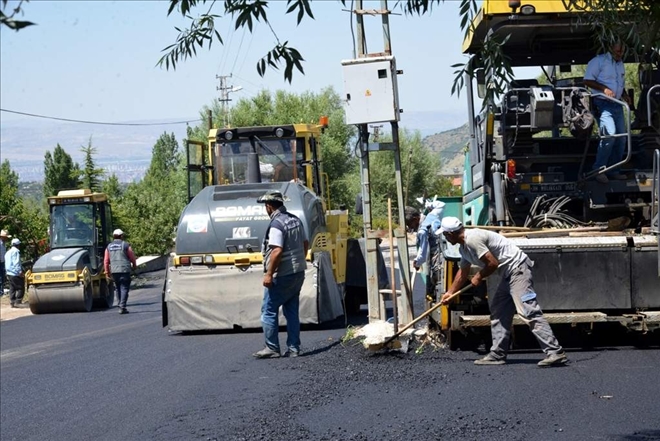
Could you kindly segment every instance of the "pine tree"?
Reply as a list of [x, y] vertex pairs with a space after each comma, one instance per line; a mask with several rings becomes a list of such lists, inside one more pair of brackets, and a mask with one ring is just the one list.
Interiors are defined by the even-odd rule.
[[46, 197], [56, 195], [60, 190], [71, 189], [77, 189], [80, 185], [79, 174], [80, 172], [78, 164], [74, 163], [70, 155], [58, 144], [52, 154], [48, 150], [45, 155], [44, 166], [44, 194]]

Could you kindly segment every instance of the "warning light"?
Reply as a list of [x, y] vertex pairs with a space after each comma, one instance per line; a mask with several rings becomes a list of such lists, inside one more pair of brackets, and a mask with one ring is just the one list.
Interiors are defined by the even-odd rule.
[[516, 174], [516, 164], [515, 160], [511, 159], [510, 158], [507, 162], [507, 177], [510, 179], [514, 179]]

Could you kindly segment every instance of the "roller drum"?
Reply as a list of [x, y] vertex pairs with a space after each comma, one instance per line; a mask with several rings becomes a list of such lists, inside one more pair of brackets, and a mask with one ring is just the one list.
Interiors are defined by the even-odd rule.
[[93, 303], [92, 287], [91, 284], [86, 286], [78, 282], [77, 284], [65, 286], [60, 285], [56, 286], [30, 286], [29, 301], [30, 309], [33, 314], [71, 312], [87, 312], [91, 311]]

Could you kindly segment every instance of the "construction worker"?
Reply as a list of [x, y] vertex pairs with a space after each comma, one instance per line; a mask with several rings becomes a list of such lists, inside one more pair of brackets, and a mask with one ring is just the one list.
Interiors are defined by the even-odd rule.
[[287, 323], [287, 351], [284, 356], [297, 357], [300, 353], [299, 295], [304, 281], [306, 265], [306, 257], [309, 245], [301, 220], [286, 210], [282, 193], [273, 190], [257, 199], [257, 203], [263, 203], [271, 220], [264, 238], [263, 248], [264, 276], [263, 280], [264, 292], [261, 317], [265, 338], [265, 348], [253, 354], [254, 358], [277, 358], [281, 356], [278, 332], [278, 317], [280, 306]]
[[429, 261], [436, 251], [437, 247], [437, 242], [434, 236], [434, 232], [440, 228], [441, 222], [443, 215], [445, 203], [437, 200], [427, 202], [426, 207], [429, 211], [419, 226], [417, 233], [417, 254], [413, 262], [414, 267], [418, 272], [423, 265]]
[[12, 308], [18, 307], [22, 304], [24, 293], [25, 280], [20, 257], [20, 249], [21, 241], [17, 238], [13, 238], [11, 241], [11, 248], [5, 253], [5, 268], [9, 283], [10, 304]]
[[6, 280], [5, 261], [5, 255], [7, 251], [6, 247], [5, 242], [9, 240], [11, 237], [6, 229], [2, 229], [0, 232], [0, 296], [4, 295], [4, 288]]
[[[537, 364], [541, 367], [560, 366], [568, 362], [563, 349], [559, 344], [537, 301], [533, 285], [532, 272], [533, 263], [523, 251], [502, 235], [490, 231], [477, 228], [466, 230], [460, 220], [454, 217], [445, 217], [438, 232], [444, 235], [451, 245], [460, 244], [459, 250], [461, 257], [460, 268], [450, 288], [442, 297], [442, 303], [446, 303], [451, 295], [461, 289], [468, 281], [474, 286], [478, 286], [489, 276], [498, 270], [502, 280], [495, 292], [489, 292], [488, 301], [491, 315], [492, 346], [489, 354], [474, 362], [478, 365], [500, 365], [506, 362], [514, 313], [518, 313], [521, 320], [527, 324], [539, 343], [546, 357]], [[472, 264], [479, 267], [479, 271], [470, 279], [469, 275]]]
[[114, 281], [116, 295], [120, 314], [125, 314], [129, 312], [126, 307], [131, 281], [131, 269], [135, 270], [137, 266], [135, 255], [129, 243], [124, 240], [124, 232], [120, 229], [113, 230], [113, 241], [106, 247], [104, 258], [104, 265], [106, 276]]

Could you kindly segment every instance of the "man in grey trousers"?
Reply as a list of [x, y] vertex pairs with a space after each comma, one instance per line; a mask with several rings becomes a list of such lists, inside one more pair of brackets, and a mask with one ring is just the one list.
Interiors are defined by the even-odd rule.
[[454, 217], [444, 217], [439, 230], [452, 245], [458, 244], [461, 257], [460, 268], [450, 288], [443, 296], [441, 300], [445, 304], [451, 295], [462, 288], [468, 282], [471, 265], [479, 266], [480, 270], [469, 280], [472, 285], [477, 286], [486, 278], [499, 269], [502, 279], [495, 292], [489, 292], [489, 306], [491, 315], [492, 346], [489, 354], [474, 362], [478, 365], [500, 365], [506, 362], [514, 313], [518, 312], [519, 318], [527, 324], [539, 343], [546, 357], [537, 364], [541, 367], [560, 366], [568, 362], [563, 349], [559, 344], [536, 299], [536, 294], [534, 290], [531, 270], [533, 263], [523, 251], [506, 238], [496, 233], [478, 228], [466, 230], [460, 220]]
[[104, 264], [106, 277], [111, 277], [114, 282], [116, 294], [118, 300], [119, 314], [125, 314], [129, 312], [126, 307], [131, 281], [131, 270], [135, 270], [137, 267], [136, 259], [132, 248], [128, 242], [124, 241], [124, 232], [120, 229], [115, 229], [113, 233], [113, 241], [106, 247], [104, 258]]

